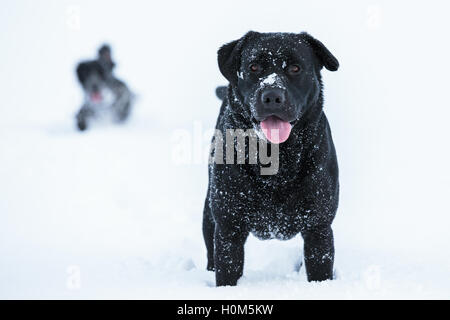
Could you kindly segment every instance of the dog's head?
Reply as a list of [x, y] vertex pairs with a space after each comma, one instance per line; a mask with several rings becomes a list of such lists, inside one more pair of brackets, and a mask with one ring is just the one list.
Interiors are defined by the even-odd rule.
[[107, 79], [112, 76], [112, 71], [114, 67], [114, 63], [111, 57], [111, 51], [109, 46], [105, 45], [98, 50], [98, 58], [95, 60], [82, 62], [78, 65], [76, 70], [78, 79], [85, 92], [86, 98], [91, 104], [98, 104], [103, 102], [108, 92], [107, 83]]
[[324, 67], [331, 71], [336, 71], [339, 66], [338, 61], [322, 43], [306, 33], [295, 34], [289, 33], [260, 33], [251, 31], [240, 39], [231, 42], [221, 47], [218, 53], [218, 60], [220, 71], [230, 83], [244, 108], [243, 112], [252, 122], [256, 130], [261, 129], [268, 140], [274, 143], [282, 143], [288, 139], [292, 127], [319, 98], [321, 91], [321, 85], [320, 70]]

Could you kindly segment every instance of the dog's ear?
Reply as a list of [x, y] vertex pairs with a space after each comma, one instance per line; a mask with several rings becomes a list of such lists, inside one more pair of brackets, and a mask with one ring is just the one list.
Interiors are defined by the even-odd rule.
[[339, 67], [339, 62], [330, 51], [326, 48], [324, 44], [307, 33], [303, 31], [300, 35], [301, 39], [303, 40], [311, 47], [321, 63], [327, 70], [332, 71], [337, 71]]
[[114, 69], [115, 64], [112, 60], [111, 49], [109, 45], [105, 44], [99, 49], [98, 54], [98, 59], [101, 64], [109, 70], [112, 71], [113, 67]]
[[250, 37], [255, 36], [258, 32], [250, 31], [245, 35], [239, 39], [226, 44], [221, 47], [218, 52], [218, 62], [219, 68], [222, 74], [231, 84], [236, 85], [238, 80], [237, 74], [239, 70], [241, 62], [241, 55], [244, 45]]
[[85, 79], [86, 81], [87, 73], [88, 73], [87, 68], [85, 63], [81, 63], [77, 66], [76, 70], [77, 76], [80, 83], [84, 83]]

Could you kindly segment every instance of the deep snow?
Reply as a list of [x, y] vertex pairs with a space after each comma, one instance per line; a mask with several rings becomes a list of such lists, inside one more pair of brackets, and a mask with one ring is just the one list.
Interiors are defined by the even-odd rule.
[[[449, 26], [445, 16], [448, 4], [420, 5], [404, 1], [348, 2], [343, 8], [334, 2], [299, 2], [281, 1], [274, 7], [263, 1], [252, 3], [237, 1], [225, 7], [212, 2], [172, 3], [157, 6], [139, 1], [108, 1], [108, 11], [104, 9], [106, 1], [17, 1], [7, 0], [0, 12], [0, 42], [5, 44], [0, 52], [0, 195], [0, 298], [267, 298], [280, 299], [345, 298], [450, 298], [450, 245], [448, 196], [450, 189], [447, 77], [450, 67], [445, 62], [450, 52], [444, 32]], [[202, 208], [207, 185], [206, 148], [220, 105], [214, 94], [215, 87], [225, 83], [216, 66], [216, 50], [221, 44], [239, 37], [250, 29], [265, 31], [307, 31], [324, 42], [340, 61], [341, 69], [335, 73], [324, 72], [326, 112], [331, 125], [341, 170], [341, 200], [335, 224], [337, 280], [321, 283], [307, 283], [303, 267], [295, 271], [301, 261], [301, 241], [299, 237], [289, 241], [260, 241], [251, 237], [247, 243], [244, 276], [237, 287], [214, 288], [214, 274], [205, 270], [206, 254], [201, 233]], [[91, 57], [103, 41], [110, 41], [118, 66], [115, 74], [127, 81], [139, 98], [130, 123], [123, 126], [100, 125], [82, 135], [75, 131], [73, 117], [83, 98], [75, 78], [74, 67], [78, 60]], [[191, 139], [190, 153], [182, 164], [174, 158], [181, 136]]]

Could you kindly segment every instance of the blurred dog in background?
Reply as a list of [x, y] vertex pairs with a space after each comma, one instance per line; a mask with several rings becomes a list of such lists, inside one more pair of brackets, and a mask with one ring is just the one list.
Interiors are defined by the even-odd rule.
[[85, 97], [84, 103], [76, 116], [77, 128], [82, 131], [86, 130], [92, 120], [107, 117], [118, 123], [124, 122], [128, 117], [130, 113], [132, 104], [133, 96], [125, 83], [114, 77], [113, 72], [115, 64], [112, 60], [110, 46], [104, 45], [98, 50], [98, 56], [96, 60], [81, 62], [77, 67], [76, 71], [78, 79], [83, 89]]

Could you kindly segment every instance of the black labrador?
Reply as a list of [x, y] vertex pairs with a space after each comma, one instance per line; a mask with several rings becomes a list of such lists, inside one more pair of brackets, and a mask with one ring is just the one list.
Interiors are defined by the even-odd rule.
[[[227, 88], [219, 88], [216, 92], [223, 102], [217, 122], [213, 145], [217, 146], [218, 132], [225, 136], [225, 132], [238, 129], [254, 130], [259, 138], [258, 144], [267, 143], [267, 153], [273, 153], [277, 149], [278, 164], [276, 174], [261, 174], [262, 162], [242, 163], [227, 162], [222, 150], [217, 158], [218, 148], [210, 154], [216, 158], [209, 166], [209, 182], [203, 217], [203, 231], [207, 252], [207, 269], [216, 271], [216, 286], [235, 285], [243, 273], [245, 242], [250, 232], [260, 239], [290, 239], [300, 232], [304, 240], [304, 257], [308, 281], [321, 281], [333, 278], [334, 249], [333, 234], [331, 226], [337, 210], [339, 191], [337, 158], [328, 121], [323, 110], [323, 91], [321, 72], [322, 67], [335, 72], [339, 66], [338, 61], [322, 43], [305, 32], [299, 34], [287, 33], [260, 33], [251, 31], [239, 39], [222, 46], [218, 52], [218, 62], [221, 73], [230, 82]], [[224, 139], [227, 149], [230, 144], [235, 148], [236, 138], [231, 140]], [[249, 150], [249, 138], [245, 143], [245, 150]], [[247, 154], [244, 161], [250, 162]]]

